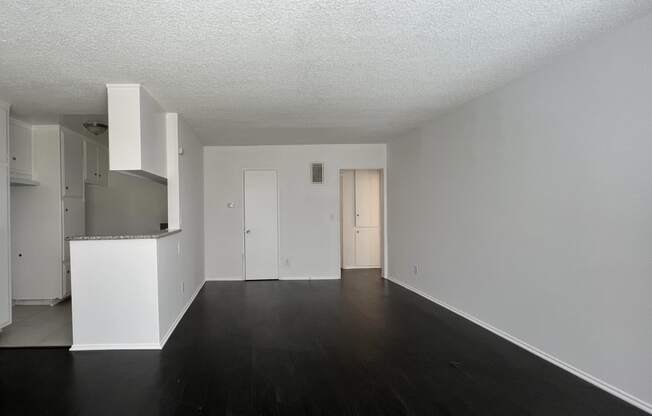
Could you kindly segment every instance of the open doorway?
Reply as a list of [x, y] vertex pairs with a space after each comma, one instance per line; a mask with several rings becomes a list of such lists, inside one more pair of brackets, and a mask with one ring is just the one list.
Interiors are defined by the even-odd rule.
[[340, 266], [342, 270], [365, 269], [382, 269], [384, 261], [384, 234], [383, 171], [379, 169], [347, 169], [340, 172]]

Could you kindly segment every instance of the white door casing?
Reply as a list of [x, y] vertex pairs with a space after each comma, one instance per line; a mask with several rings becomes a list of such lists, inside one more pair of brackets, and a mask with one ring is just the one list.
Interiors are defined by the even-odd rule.
[[346, 170], [341, 172], [340, 182], [341, 190], [341, 216], [341, 266], [346, 269], [355, 267], [355, 233], [356, 229], [355, 224], [355, 193], [354, 170]]
[[278, 203], [277, 174], [275, 170], [244, 170], [244, 258], [245, 280], [278, 279]]

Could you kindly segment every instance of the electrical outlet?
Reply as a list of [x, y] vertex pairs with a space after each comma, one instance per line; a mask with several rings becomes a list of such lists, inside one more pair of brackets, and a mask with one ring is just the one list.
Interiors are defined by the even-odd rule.
[[419, 269], [418, 265], [414, 264], [416, 265], [413, 265], [413, 273], [414, 275], [418, 275]]

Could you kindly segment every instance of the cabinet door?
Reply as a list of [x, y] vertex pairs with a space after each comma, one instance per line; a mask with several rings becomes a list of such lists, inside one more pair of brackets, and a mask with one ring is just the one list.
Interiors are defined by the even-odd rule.
[[9, 126], [9, 111], [0, 105], [0, 163], [4, 163], [8, 162], [8, 148]]
[[9, 132], [10, 138], [10, 160], [11, 174], [16, 176], [31, 177], [32, 175], [32, 142], [31, 127], [26, 126], [18, 123], [11, 119]]
[[71, 272], [70, 263], [68, 262], [64, 262], [63, 264], [62, 279], [62, 296], [60, 297], [65, 297], [70, 295], [71, 293]]
[[64, 256], [63, 260], [69, 260], [69, 242], [64, 239], [67, 237], [85, 235], [85, 211], [84, 200], [80, 198], [63, 198], [63, 220], [64, 240], [63, 244], [64, 246]]
[[66, 131], [62, 131], [62, 167], [63, 197], [83, 197], [83, 142], [79, 135]]
[[0, 165], [0, 328], [11, 324], [11, 304], [12, 298], [10, 276], [10, 270], [9, 247], [10, 243], [9, 216], [9, 167]]
[[99, 145], [98, 156], [98, 161], [99, 171], [98, 175], [99, 179], [99, 184], [103, 186], [108, 186], [109, 168], [109, 152], [108, 148]]
[[85, 153], [85, 179], [86, 183], [97, 184], [99, 180], [98, 163], [98, 146], [96, 143], [88, 141], [84, 141]]

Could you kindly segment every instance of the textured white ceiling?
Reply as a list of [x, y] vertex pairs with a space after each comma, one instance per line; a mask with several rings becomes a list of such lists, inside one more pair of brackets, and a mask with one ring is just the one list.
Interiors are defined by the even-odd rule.
[[63, 114], [86, 114], [106, 112], [105, 83], [143, 83], [167, 110], [180, 112], [207, 144], [333, 143], [382, 141], [391, 135], [429, 119], [445, 109], [497, 87], [587, 39], [652, 10], [650, 0], [439, 0], [319, 1], [299, 0], [229, 1], [39, 0], [6, 0], [0, 6], [0, 98], [12, 103], [17, 116], [35, 121], [51, 119]]

